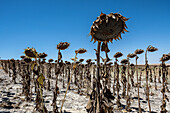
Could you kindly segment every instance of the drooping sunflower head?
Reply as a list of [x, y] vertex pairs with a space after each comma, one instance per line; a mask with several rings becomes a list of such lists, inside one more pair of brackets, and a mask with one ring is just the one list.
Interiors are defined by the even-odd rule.
[[135, 66], [132, 62], [130, 65], [131, 67]]
[[49, 59], [48, 62], [50, 63], [54, 61], [53, 59]]
[[20, 56], [21, 59], [22, 57], [22, 59], [26, 57], [24, 56]]
[[74, 62], [77, 64], [78, 64], [81, 62], [79, 61]]
[[87, 50], [83, 48], [80, 48], [74, 52], [77, 53], [82, 54], [86, 52], [87, 52]]
[[108, 41], [112, 42], [113, 39], [117, 40], [121, 39], [121, 33], [125, 33], [125, 31], [127, 32], [126, 28], [127, 28], [126, 24], [125, 23], [128, 19], [124, 17], [120, 14], [116, 13], [111, 13], [107, 15], [103, 13], [102, 12], [98, 18], [97, 16], [97, 18], [93, 23], [91, 27], [90, 34], [88, 34], [92, 36], [91, 42], [94, 38], [94, 44], [97, 41], [110, 42]]
[[39, 58], [43, 58], [42, 59], [48, 56], [47, 55], [47, 54], [43, 52], [44, 53], [40, 53], [38, 54]]
[[60, 42], [57, 46], [58, 51], [59, 50], [63, 50], [67, 49], [70, 45], [70, 43], [66, 42]]
[[82, 62], [85, 60], [83, 59], [78, 60], [81, 62]]
[[13, 58], [9, 60], [12, 62], [16, 62], [15, 61]]
[[70, 62], [66, 62], [67, 66], [68, 65], [72, 64]]
[[27, 50], [26, 48], [24, 52], [27, 57], [32, 58], [37, 58], [38, 56], [38, 54], [35, 48], [29, 48], [28, 46]]
[[145, 51], [141, 49], [137, 49], [135, 52], [135, 54], [141, 54]]
[[129, 58], [133, 58], [137, 55], [133, 53], [129, 54], [126, 56]]
[[32, 61], [31, 58], [26, 58], [28, 57], [22, 59], [27, 63], [30, 63]]
[[158, 49], [152, 46], [150, 46], [146, 49], [150, 52], [154, 52], [158, 50]]
[[128, 62], [128, 60], [126, 59], [122, 59], [121, 62], [121, 64], [127, 64]]
[[124, 55], [120, 52], [117, 52], [114, 56], [114, 58], [118, 58]]
[[86, 62], [86, 63], [90, 64], [92, 60], [91, 59], [87, 59]]
[[166, 61], [170, 60], [170, 55], [168, 54], [163, 54], [163, 55], [160, 60], [161, 61], [165, 62]]
[[43, 64], [45, 64], [47, 62], [44, 60], [40, 62]]

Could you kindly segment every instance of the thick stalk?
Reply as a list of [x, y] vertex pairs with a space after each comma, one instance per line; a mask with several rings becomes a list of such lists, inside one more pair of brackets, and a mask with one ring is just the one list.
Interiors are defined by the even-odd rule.
[[151, 113], [151, 108], [150, 104], [149, 93], [148, 80], [148, 63], [147, 56], [147, 52], [146, 50], [145, 57], [145, 65], [146, 79], [146, 89], [147, 97], [148, 101], [149, 113]]
[[97, 95], [96, 104], [97, 104], [96, 109], [96, 113], [99, 112], [100, 112], [100, 106], [101, 108], [100, 103], [100, 74], [99, 76], [100, 72], [100, 50], [101, 42], [98, 42], [97, 51], [96, 50], [97, 62], [97, 70], [96, 75], [97, 79], [96, 86], [96, 97]]
[[[60, 72], [60, 67], [58, 67], [59, 66], [59, 62], [61, 60], [61, 53], [60, 53], [60, 48], [58, 52], [58, 60], [57, 60], [57, 64], [55, 64], [55, 70], [56, 68], [59, 68], [57, 69], [57, 73], [55, 73], [56, 74], [56, 84], [55, 84], [55, 90], [53, 91], [54, 97], [53, 97], [53, 113], [55, 113], [58, 112], [58, 108], [56, 104], [56, 100], [57, 100], [57, 92], [59, 90], [57, 85], [58, 85], [58, 76]], [[56, 67], [57, 66], [57, 67]]]
[[130, 89], [129, 86], [130, 86], [129, 81], [129, 75], [130, 77], [129, 69], [130, 63], [129, 62], [129, 58], [127, 58], [128, 62], [127, 72], [128, 70], [127, 75], [127, 95], [126, 93], [127, 98], [126, 103], [127, 107], [126, 105], [126, 110], [129, 111], [130, 103], [129, 90]]
[[165, 87], [165, 83], [166, 79], [165, 81], [166, 77], [166, 66], [163, 60], [162, 63], [162, 90], [161, 91], [163, 96], [162, 99], [161, 112], [159, 113], [166, 113], [167, 112], [166, 107], [166, 103], [165, 90], [166, 92]]
[[157, 90], [156, 79], [156, 68], [154, 66], [154, 78], [155, 86], [155, 90]]
[[136, 54], [136, 69], [137, 81], [138, 94], [138, 101], [139, 113], [141, 113], [140, 101], [139, 88], [138, 75], [138, 69], [137, 62], [138, 56]]

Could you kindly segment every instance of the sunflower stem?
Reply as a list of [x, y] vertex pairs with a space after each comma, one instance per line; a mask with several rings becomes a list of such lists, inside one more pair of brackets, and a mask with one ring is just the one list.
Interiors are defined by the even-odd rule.
[[97, 79], [96, 86], [96, 98], [97, 96], [96, 101], [96, 113], [99, 112], [100, 112], [100, 107], [101, 109], [100, 102], [100, 74], [99, 76], [100, 72], [100, 50], [101, 42], [98, 41], [97, 49], [96, 53], [97, 61], [97, 70], [96, 75]]

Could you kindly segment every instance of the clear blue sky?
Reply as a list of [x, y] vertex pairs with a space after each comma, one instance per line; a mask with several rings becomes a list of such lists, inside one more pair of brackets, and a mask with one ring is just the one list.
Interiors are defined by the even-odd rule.
[[[137, 49], [146, 49], [148, 45], [152, 45], [158, 48], [160, 50], [154, 53], [149, 53], [149, 63], [159, 63], [159, 58], [163, 55], [161, 54], [170, 53], [170, 29], [169, 31], [170, 23], [170, 0], [98, 0], [94, 1], [90, 0], [0, 0], [0, 55], [1, 59], [10, 59], [12, 58], [19, 59], [22, 54], [23, 56], [24, 49], [28, 47], [34, 47], [39, 52], [44, 52], [48, 54], [47, 59], [52, 58], [57, 60], [57, 52], [56, 45], [61, 41], [65, 42], [66, 41], [70, 43], [70, 47], [66, 50], [62, 51], [63, 56], [63, 60], [69, 60], [75, 56], [74, 50], [81, 48], [85, 48], [89, 51], [83, 55], [78, 55], [78, 58], [92, 59], [96, 58], [94, 49], [97, 47], [97, 43], [94, 44], [90, 41], [92, 36], [88, 37], [90, 28], [94, 20], [100, 15], [101, 11], [106, 14], [119, 12], [126, 17], [131, 19], [127, 21], [128, 30], [129, 32], [122, 35], [122, 40], [118, 41], [113, 41], [113, 44], [109, 43], [110, 52], [108, 57], [112, 58], [115, 53], [121, 51], [124, 55], [120, 60], [126, 57], [128, 53], [133, 53]], [[139, 59], [139, 63], [142, 64], [144, 63], [144, 54], [142, 54]], [[104, 57], [104, 52], [100, 54]], [[134, 62], [135, 58], [131, 60]]]

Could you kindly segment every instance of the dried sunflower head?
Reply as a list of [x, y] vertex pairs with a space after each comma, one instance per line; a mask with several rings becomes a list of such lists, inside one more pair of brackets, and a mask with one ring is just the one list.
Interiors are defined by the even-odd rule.
[[71, 63], [67, 61], [68, 62], [64, 62], [68, 65], [72, 64]]
[[57, 46], [58, 51], [59, 50], [63, 50], [67, 49], [70, 45], [70, 43], [66, 42], [60, 42]]
[[82, 62], [85, 60], [83, 59], [78, 60], [81, 62]]
[[120, 52], [117, 52], [114, 56], [114, 58], [118, 58], [124, 55]]
[[145, 51], [141, 49], [137, 49], [135, 52], [135, 54], [141, 54]]
[[77, 53], [82, 54], [86, 52], [87, 52], [87, 50], [83, 48], [81, 48], [77, 50]]
[[40, 53], [38, 54], [39, 58], [43, 58], [47, 57], [47, 54], [43, 52], [44, 53]]
[[43, 64], [45, 64], [46, 63], [44, 59], [43, 61], [40, 62]]
[[29, 48], [28, 46], [27, 50], [26, 48], [24, 52], [27, 57], [32, 58], [37, 58], [38, 56], [38, 54], [35, 48]]
[[137, 55], [133, 53], [129, 54], [126, 56], [129, 58], [133, 58]]
[[122, 59], [121, 62], [123, 64], [127, 64], [128, 62], [128, 60], [126, 59]]
[[26, 57], [24, 56], [20, 56], [21, 59], [22, 57], [22, 59]]
[[134, 66], [135, 66], [132, 62], [130, 65], [131, 67]]
[[95, 63], [96, 62], [92, 62], [90, 63], [94, 65]]
[[77, 64], [78, 64], [81, 62], [79, 61], [74, 62]]
[[49, 59], [48, 62], [50, 63], [54, 61], [53, 59]]
[[88, 63], [91, 63], [92, 60], [91, 59], [87, 59], [86, 62], [86, 63], [90, 64]]
[[146, 49], [150, 52], [154, 52], [158, 50], [158, 49], [152, 46], [150, 46]]
[[21, 63], [22, 65], [25, 64], [25, 61], [21, 60]]
[[16, 61], [12, 58], [12, 59], [9, 60], [12, 62]]
[[167, 54], [163, 54], [163, 55], [160, 60], [161, 61], [165, 62], [166, 61], [170, 60], [170, 56]]
[[111, 41], [111, 43], [113, 39], [117, 40], [117, 39], [121, 38], [121, 33], [125, 33], [125, 31], [127, 32], [126, 28], [127, 28], [126, 24], [125, 23], [128, 19], [124, 17], [120, 14], [116, 13], [111, 13], [107, 15], [103, 13], [102, 12], [98, 18], [94, 21], [92, 26], [91, 27], [90, 34], [92, 37], [91, 42], [94, 38], [94, 42], [99, 41], [104, 41], [108, 42]]
[[27, 58], [27, 57], [23, 59], [26, 63], [30, 63], [32, 61], [31, 58]]

